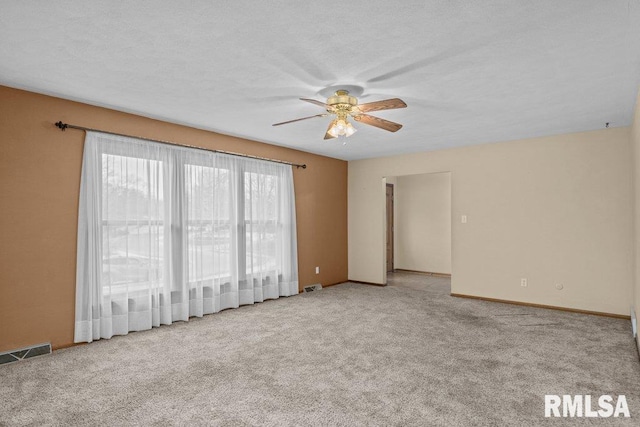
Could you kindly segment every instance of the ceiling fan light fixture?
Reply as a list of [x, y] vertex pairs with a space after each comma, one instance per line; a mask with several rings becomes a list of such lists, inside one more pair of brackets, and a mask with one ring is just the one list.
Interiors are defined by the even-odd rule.
[[339, 118], [341, 119], [335, 119], [332, 124], [328, 132], [331, 136], [335, 137], [344, 136], [348, 137], [352, 135], [357, 131], [346, 119]]
[[354, 134], [357, 130], [357, 129], [353, 127], [351, 123], [347, 122], [347, 124], [345, 130], [345, 136], [348, 137]]
[[333, 120], [331, 125], [327, 132], [327, 133], [333, 137], [338, 137], [339, 135], [339, 133], [336, 124], [337, 120]]

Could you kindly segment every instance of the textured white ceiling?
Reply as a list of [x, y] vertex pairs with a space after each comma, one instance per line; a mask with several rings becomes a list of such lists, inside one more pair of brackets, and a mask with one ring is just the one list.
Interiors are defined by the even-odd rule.
[[[604, 128], [606, 121], [614, 127], [629, 126], [640, 79], [640, 0], [370, 1], [175, 1], [0, 1], [0, 83], [191, 126], [349, 160]], [[344, 84], [362, 87], [361, 103], [399, 96], [409, 108], [372, 113], [405, 125], [397, 134], [355, 123], [359, 131], [349, 139], [322, 140], [330, 118], [317, 118], [274, 128], [270, 124], [321, 113], [322, 108], [297, 100], [301, 96], [325, 101], [323, 88]]]

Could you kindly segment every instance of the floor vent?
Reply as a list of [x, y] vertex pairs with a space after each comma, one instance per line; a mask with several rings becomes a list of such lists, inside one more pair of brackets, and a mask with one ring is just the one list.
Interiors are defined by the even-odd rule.
[[18, 361], [41, 355], [50, 354], [51, 352], [51, 347], [50, 343], [44, 343], [6, 352], [0, 353], [0, 364], [4, 364]]
[[320, 284], [316, 284], [312, 285], [304, 287], [304, 291], [305, 293], [315, 291], [321, 290], [322, 289], [322, 285]]

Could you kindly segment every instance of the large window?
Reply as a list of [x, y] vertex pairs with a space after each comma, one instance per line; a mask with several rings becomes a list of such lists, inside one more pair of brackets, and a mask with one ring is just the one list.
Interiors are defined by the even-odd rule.
[[244, 216], [246, 253], [246, 273], [250, 275], [256, 272], [276, 271], [276, 237], [278, 230], [278, 213], [277, 209], [278, 181], [276, 176], [249, 172], [244, 173]]
[[233, 217], [231, 207], [230, 170], [193, 165], [186, 165], [185, 174], [187, 214], [188, 252], [188, 277], [190, 282], [201, 281], [212, 284], [214, 280], [223, 281], [231, 281], [233, 268], [232, 253], [235, 249], [234, 240], [236, 235], [232, 231]]
[[294, 200], [291, 167], [280, 164], [158, 144], [134, 139], [89, 132], [85, 142], [79, 216], [76, 318], [76, 342], [108, 337], [230, 308], [298, 293]]
[[106, 292], [123, 288], [133, 289], [149, 286], [159, 286], [163, 278], [164, 260], [164, 237], [163, 172], [162, 163], [156, 160], [146, 159], [109, 154], [101, 154], [102, 166], [102, 274], [101, 281]]

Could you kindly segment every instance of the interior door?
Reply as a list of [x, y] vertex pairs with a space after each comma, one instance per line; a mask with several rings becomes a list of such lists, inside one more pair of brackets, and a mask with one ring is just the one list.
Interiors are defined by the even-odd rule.
[[394, 188], [393, 184], [386, 184], [386, 214], [387, 222], [386, 226], [387, 234], [387, 265], [386, 267], [388, 272], [393, 271], [394, 269], [394, 228], [393, 226], [394, 222], [394, 218], [393, 214], [394, 210]]

